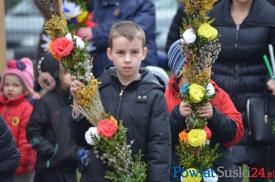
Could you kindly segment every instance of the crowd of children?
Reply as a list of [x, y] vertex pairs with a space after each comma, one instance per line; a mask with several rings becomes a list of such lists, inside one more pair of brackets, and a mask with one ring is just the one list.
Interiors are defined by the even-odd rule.
[[[91, 126], [85, 118], [75, 111], [72, 118], [75, 91], [83, 84], [77, 80], [50, 55], [46, 55], [44, 60], [39, 63], [40, 75], [38, 81], [42, 89], [46, 89], [48, 91], [39, 96], [33, 89], [34, 78], [32, 61], [26, 58], [19, 60], [12, 60], [7, 63], [7, 68], [3, 74], [0, 86], [0, 134], [1, 138], [0, 145], [0, 181], [13, 182], [13, 173], [15, 173], [15, 182], [76, 182], [76, 168], [81, 165], [82, 169], [81, 182], [102, 182], [107, 181], [104, 177], [107, 168], [100, 160], [96, 158], [92, 148], [85, 139], [85, 134]], [[109, 36], [109, 46], [107, 50], [107, 56], [114, 66], [108, 66], [99, 78], [100, 84], [99, 89], [100, 95], [105, 111], [113, 115], [117, 120], [121, 120], [127, 129], [127, 142], [135, 141], [132, 146], [133, 154], [141, 151], [143, 155], [142, 159], [147, 163], [147, 182], [161, 182], [176, 181], [180, 179], [170, 178], [170, 169], [173, 165], [177, 165], [177, 156], [174, 149], [179, 131], [186, 127], [185, 120], [192, 112], [191, 106], [177, 97], [181, 85], [188, 82], [184, 75], [180, 75], [180, 70], [185, 62], [180, 50], [179, 41], [174, 42], [169, 51], [169, 65], [174, 75], [169, 81], [168, 86], [150, 71], [140, 67], [148, 52], [145, 42], [145, 34], [142, 28], [134, 22], [128, 21], [124, 21], [113, 24]], [[212, 142], [221, 144], [219, 150], [224, 155], [215, 162], [215, 167], [223, 166], [227, 169], [234, 169], [229, 148], [239, 142], [243, 134], [243, 128], [241, 115], [236, 109], [228, 94], [211, 80], [216, 90], [216, 95], [212, 101], [207, 103], [198, 110], [201, 116], [208, 120], [207, 128], [212, 134]], [[273, 95], [275, 95], [275, 80], [270, 80], [267, 84]], [[7, 125], [15, 140], [17, 148], [8, 130]]]

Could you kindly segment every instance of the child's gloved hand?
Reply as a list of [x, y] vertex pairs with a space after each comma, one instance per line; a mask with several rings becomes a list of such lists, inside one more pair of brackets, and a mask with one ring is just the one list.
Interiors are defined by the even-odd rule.
[[90, 159], [89, 160], [89, 155], [91, 151], [83, 148], [81, 148], [77, 150], [77, 157], [79, 161], [81, 166], [85, 167], [88, 166], [89, 161]]
[[100, 138], [97, 132], [97, 127], [91, 127], [86, 131], [85, 135], [85, 139], [87, 143], [87, 144], [92, 145], [94, 145], [94, 138], [92, 137], [93, 135], [97, 137], [98, 139]]

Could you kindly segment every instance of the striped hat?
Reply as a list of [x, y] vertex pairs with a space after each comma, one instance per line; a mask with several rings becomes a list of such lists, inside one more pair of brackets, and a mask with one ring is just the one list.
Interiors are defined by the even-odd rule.
[[179, 77], [180, 76], [180, 72], [184, 64], [184, 58], [181, 52], [180, 47], [181, 46], [180, 39], [176, 41], [170, 46], [168, 53], [168, 65], [171, 70], [175, 76]]

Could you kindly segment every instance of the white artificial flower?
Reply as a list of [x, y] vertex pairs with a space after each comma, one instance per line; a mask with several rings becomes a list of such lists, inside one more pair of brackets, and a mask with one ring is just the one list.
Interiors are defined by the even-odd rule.
[[191, 28], [190, 28], [186, 30], [185, 31], [182, 36], [183, 36], [184, 42], [185, 44], [189, 44], [194, 43], [196, 39], [196, 35], [194, 30]]
[[67, 33], [65, 37], [66, 39], [67, 37], [67, 39], [72, 41], [73, 38], [72, 37], [71, 33]]
[[65, 0], [63, 4], [64, 14], [66, 19], [69, 20], [72, 18], [73, 18], [81, 14], [81, 7], [76, 4], [72, 2], [67, 2], [69, 1]]
[[212, 83], [208, 83], [206, 87], [206, 96], [210, 97], [214, 95], [215, 93], [215, 89]]
[[49, 50], [49, 45], [51, 41], [50, 36], [47, 34], [42, 34], [42, 37], [43, 43], [40, 45], [41, 49], [42, 47], [44, 52], [48, 52]]
[[73, 35], [73, 38], [71, 34], [72, 33], [67, 33], [65, 37], [69, 40], [73, 41], [74, 38], [76, 42], [76, 47], [80, 49], [83, 49], [85, 46], [85, 44], [83, 40], [79, 37], [75, 35]]
[[92, 145], [96, 144], [95, 143], [94, 138], [91, 136], [94, 136], [99, 139], [100, 139], [100, 138], [97, 132], [97, 127], [91, 127], [86, 131], [85, 135], [85, 139], [87, 143], [87, 144]]
[[203, 175], [203, 181], [206, 182], [217, 182], [218, 181], [218, 177], [214, 170], [210, 168], [206, 170]]
[[84, 42], [80, 37], [76, 36], [73, 37], [76, 38], [76, 47], [80, 49], [83, 49], [85, 47], [85, 43]]

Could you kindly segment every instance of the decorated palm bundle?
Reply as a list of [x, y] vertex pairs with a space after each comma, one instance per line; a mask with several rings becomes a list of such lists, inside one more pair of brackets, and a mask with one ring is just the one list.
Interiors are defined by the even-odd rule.
[[[186, 182], [190, 181], [194, 182], [205, 181], [210, 181], [214, 182], [218, 180], [216, 175], [208, 176], [203, 173], [215, 173], [212, 169], [214, 160], [218, 158], [217, 145], [213, 148], [209, 145], [211, 137], [207, 131], [207, 119], [199, 117], [198, 108], [211, 100], [215, 95], [215, 90], [213, 86], [210, 82], [211, 71], [212, 65], [217, 58], [221, 48], [218, 31], [213, 27], [211, 25], [212, 21], [208, 16], [209, 11], [212, 9], [216, 0], [180, 0], [184, 5], [187, 17], [184, 21], [183, 19], [180, 47], [185, 60], [184, 66], [181, 70], [181, 75], [188, 79], [188, 83], [184, 84], [180, 89], [180, 95], [183, 100], [191, 105], [193, 112], [191, 116], [186, 118], [186, 122], [187, 128], [183, 131], [179, 133], [179, 145], [176, 146], [177, 153], [179, 157], [180, 164], [185, 170], [186, 175], [184, 173], [180, 180]], [[189, 175], [192, 173], [196, 173], [199, 175]]]
[[[49, 45], [49, 50], [56, 60], [60, 62], [63, 67], [65, 68], [80, 81], [86, 86], [76, 91], [76, 98], [78, 105], [78, 110], [89, 120], [92, 125], [96, 126], [99, 121], [104, 118], [104, 111], [99, 95], [98, 90], [98, 86], [99, 82], [93, 77], [92, 70], [92, 59], [89, 53], [86, 48], [87, 44], [79, 37], [71, 33], [68, 27], [67, 21], [64, 15], [63, 2], [62, 0], [34, 0], [34, 1], [38, 8], [45, 18], [45, 22], [44, 29], [50, 37], [51, 41]], [[66, 0], [64, 3], [68, 3]]]

